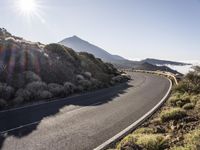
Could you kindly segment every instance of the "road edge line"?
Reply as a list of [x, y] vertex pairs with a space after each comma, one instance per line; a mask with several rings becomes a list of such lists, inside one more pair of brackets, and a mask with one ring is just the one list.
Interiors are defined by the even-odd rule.
[[172, 82], [171, 80], [167, 78], [170, 83], [170, 86], [167, 92], [163, 98], [162, 98], [160, 102], [144, 115], [139, 119], [129, 126], [114, 136], [103, 143], [97, 147], [92, 150], [105, 150], [110, 147], [110, 146], [124, 137], [132, 132], [140, 125], [155, 113], [163, 104], [169, 97], [171, 92], [172, 86]]

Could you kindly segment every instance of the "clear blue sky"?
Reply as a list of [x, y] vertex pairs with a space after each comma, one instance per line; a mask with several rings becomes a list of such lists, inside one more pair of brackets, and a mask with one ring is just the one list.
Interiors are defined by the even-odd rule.
[[16, 0], [0, 0], [0, 27], [4, 27], [11, 33], [29, 40], [38, 41], [45, 43], [57, 42], [67, 37], [75, 35], [105, 49], [111, 53], [120, 55], [130, 59], [151, 57], [152, 58], [158, 58], [174, 60], [200, 60], [200, 0], [36, 0], [39, 6], [40, 6], [37, 11], [37, 15], [32, 15], [32, 18], [23, 15], [14, 7]]

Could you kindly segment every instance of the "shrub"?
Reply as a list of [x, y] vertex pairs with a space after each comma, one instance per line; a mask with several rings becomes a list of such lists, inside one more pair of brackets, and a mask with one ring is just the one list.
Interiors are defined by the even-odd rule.
[[55, 83], [52, 83], [48, 84], [48, 90], [52, 93], [54, 97], [61, 97], [65, 96], [65, 91], [63, 86]]
[[[14, 77], [12, 81], [12, 85], [16, 87], [17, 88], [23, 88], [29, 83], [37, 81], [41, 81], [41, 80], [40, 76], [39, 76], [33, 72], [31, 71], [26, 71], [22, 73], [19, 73], [15, 76], [17, 77]], [[19, 61], [18, 62], [19, 64]], [[23, 61], [22, 62], [23, 64]]]
[[186, 113], [182, 108], [171, 108], [171, 109], [163, 111], [160, 116], [162, 122], [170, 121], [171, 120], [178, 120], [183, 118], [188, 115]]
[[39, 91], [37, 94], [37, 98], [41, 100], [44, 99], [49, 99], [53, 97], [52, 93], [51, 93], [48, 91]]
[[55, 44], [50, 44], [45, 46], [45, 48], [44, 48], [46, 53], [51, 57], [53, 58], [58, 57], [59, 57], [64, 60], [67, 61], [67, 60], [69, 61], [73, 61], [74, 59], [69, 52], [70, 51], [67, 51], [66, 47], [62, 45], [54, 43]]
[[192, 150], [190, 148], [181, 146], [175, 147], [177, 146], [170, 148], [170, 150]]
[[187, 147], [191, 149], [192, 150], [199, 150], [200, 148], [200, 128], [199, 128], [195, 130], [190, 132], [191, 133], [186, 134], [185, 137], [184, 141], [185, 145], [185, 147]]
[[140, 128], [138, 129], [133, 133], [138, 134], [153, 134], [154, 133], [154, 129], [146, 127], [147, 128]]
[[36, 81], [41, 81], [41, 80], [40, 76], [39, 76], [33, 72], [30, 71], [26, 71], [23, 73], [25, 78], [26, 83], [30, 83]]
[[76, 75], [76, 79], [77, 81], [84, 80], [84, 77], [81, 75]]
[[120, 150], [126, 145], [126, 146], [129, 145], [133, 144], [136, 145], [142, 149], [153, 150], [159, 150], [164, 149], [166, 145], [166, 141], [165, 137], [159, 134], [131, 134], [127, 136], [117, 145], [117, 149], [121, 149]]
[[14, 98], [14, 100], [12, 102], [13, 105], [17, 105], [23, 103], [24, 102], [24, 98], [19, 96], [19, 97]]
[[66, 95], [74, 93], [75, 89], [76, 91], [76, 86], [72, 83], [70, 82], [66, 82], [64, 83], [64, 87], [65, 93]]
[[192, 103], [188, 103], [184, 105], [183, 108], [183, 109], [187, 110], [192, 109], [196, 106]]
[[136, 145], [137, 143], [140, 147], [141, 145], [144, 149], [153, 150], [158, 150], [165, 149], [166, 143], [167, 142], [164, 136], [159, 134], [139, 134], [137, 137]]
[[8, 85], [4, 83], [0, 83], [0, 98], [7, 100], [9, 100], [14, 97], [14, 95], [15, 91], [13, 87], [9, 86]]
[[120, 141], [121, 142], [117, 144], [117, 148], [118, 150], [125, 149], [124, 147], [129, 147], [134, 144], [135, 146], [136, 141], [135, 137], [131, 134], [127, 136]]
[[37, 81], [35, 82], [29, 83], [26, 87], [26, 89], [30, 91], [32, 93], [37, 93], [39, 91], [43, 91], [48, 89], [47, 84], [43, 82], [39, 81]]
[[186, 82], [183, 81], [181, 82], [174, 88], [176, 92], [177, 91], [183, 93], [188, 92], [189, 86], [190, 85]]
[[21, 89], [17, 90], [17, 91], [15, 95], [19, 100], [19, 97], [23, 99], [23, 101], [30, 101], [31, 99], [31, 95], [30, 91], [29, 91], [26, 89]]
[[92, 83], [88, 80], [84, 79], [86, 80], [80, 80], [78, 83], [82, 86], [84, 90], [88, 90], [92, 89]]
[[0, 99], [0, 108], [5, 108], [3, 107], [7, 106], [7, 102], [3, 99]]
[[86, 78], [87, 79], [91, 79], [92, 78], [92, 74], [89, 72], [85, 72], [84, 75]]
[[172, 106], [177, 106], [181, 107], [186, 104], [189, 103], [190, 103], [190, 95], [189, 97], [188, 93], [186, 93], [181, 95], [179, 94], [175, 95], [170, 98], [169, 101]]
[[47, 91], [48, 89], [48, 87], [46, 83], [40, 81], [36, 81], [36, 82], [29, 83], [26, 87], [27, 90], [30, 91], [31, 95], [32, 98], [35, 99], [43, 99], [43, 94], [40, 94], [44, 91]]
[[90, 83], [91, 81], [92, 87], [93, 89], [97, 89], [101, 87], [102, 87], [102, 83], [96, 79], [95, 78], [91, 78]]
[[195, 104], [199, 101], [200, 101], [200, 95], [195, 95], [191, 96], [191, 101], [194, 105]]

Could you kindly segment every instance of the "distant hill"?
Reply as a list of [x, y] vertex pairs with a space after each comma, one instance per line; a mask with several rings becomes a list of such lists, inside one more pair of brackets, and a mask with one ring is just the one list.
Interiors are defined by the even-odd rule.
[[192, 64], [189, 64], [181, 62], [171, 61], [166, 60], [162, 60], [156, 59], [148, 58], [141, 61], [143, 63], [148, 63], [154, 65], [176, 65], [179, 66], [190, 65]]
[[153, 71], [157, 71], [157, 70], [161, 71], [165, 71], [170, 72], [176, 74], [181, 74], [179, 72], [170, 68], [166, 66], [159, 66], [153, 65], [149, 63], [145, 62], [146, 63], [142, 63], [138, 65], [134, 65], [136, 66], [132, 69], [138, 70], [142, 70]]
[[90, 43], [76, 36], [72, 36], [74, 37], [70, 37], [63, 40], [59, 42], [59, 44], [66, 46], [73, 49], [78, 52], [87, 52], [92, 54], [96, 56], [94, 57], [100, 58], [104, 61], [108, 62], [112, 62], [120, 60], [126, 60], [122, 57], [117, 55], [113, 55], [109, 53], [105, 50]]
[[[150, 70], [155, 71], [153, 70], [169, 71], [175, 73], [177, 73], [178, 72], [169, 68], [169, 67], [163, 66], [161, 66], [166, 64], [181, 65], [187, 65], [184, 63], [169, 61], [168, 61], [153, 59], [147, 59], [140, 61], [133, 61], [129, 60], [117, 55], [113, 55], [109, 53], [105, 50], [86, 41], [76, 36], [74, 36], [65, 39], [58, 43], [60, 44], [73, 49], [78, 52], [87, 52], [93, 54], [95, 57], [100, 58], [104, 61], [107, 62], [109, 62], [113, 64], [118, 68], [122, 69], [126, 68], [135, 68], [143, 70]], [[162, 65], [160, 66], [155, 66], [157, 65]]]

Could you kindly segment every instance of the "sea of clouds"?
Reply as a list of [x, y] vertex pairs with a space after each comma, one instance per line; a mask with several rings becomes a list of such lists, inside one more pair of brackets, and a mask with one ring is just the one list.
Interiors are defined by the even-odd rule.
[[172, 69], [176, 70], [181, 73], [184, 74], [185, 74], [192, 70], [192, 66], [195, 66], [199, 65], [200, 67], [200, 61], [198, 60], [193, 60], [191, 61], [181, 61], [183, 62], [193, 64], [191, 65], [180, 66], [172, 65], [167, 65], [169, 64], [165, 65], [169, 67]]

